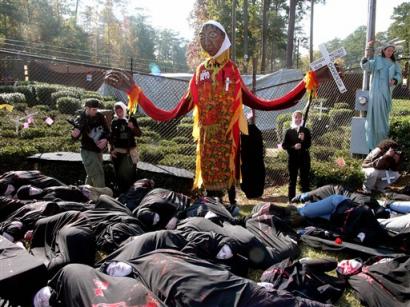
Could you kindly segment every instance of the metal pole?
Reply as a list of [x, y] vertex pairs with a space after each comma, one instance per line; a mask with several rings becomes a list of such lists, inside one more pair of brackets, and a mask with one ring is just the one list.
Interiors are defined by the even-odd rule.
[[237, 0], [233, 0], [232, 3], [232, 57], [231, 57], [233, 61], [236, 61], [236, 12]]
[[[375, 41], [375, 32], [376, 10], [376, 0], [368, 0], [368, 20], [367, 27], [366, 42], [366, 46], [369, 41]], [[369, 84], [370, 74], [366, 72], [363, 72], [363, 77], [362, 90], [368, 90], [369, 88]], [[368, 57], [368, 51], [371, 51], [371, 55], [375, 54], [374, 53], [374, 47], [372, 47], [371, 50], [365, 50], [365, 56]]]

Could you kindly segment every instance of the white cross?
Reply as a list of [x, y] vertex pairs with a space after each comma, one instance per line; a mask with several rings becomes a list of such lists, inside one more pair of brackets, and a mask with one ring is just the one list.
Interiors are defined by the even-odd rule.
[[339, 74], [334, 64], [335, 59], [342, 57], [346, 55], [346, 50], [342, 47], [330, 53], [327, 50], [325, 44], [319, 45], [319, 49], [323, 57], [311, 63], [310, 66], [314, 72], [315, 71], [325, 66], [328, 66], [333, 78], [337, 85], [340, 92], [343, 93], [347, 91], [343, 82], [339, 75]]
[[391, 180], [395, 179], [395, 176], [389, 176], [389, 171], [387, 170], [384, 172], [386, 173], [386, 177], [381, 178], [381, 180], [387, 181], [388, 184], [391, 184], [392, 182]]
[[322, 98], [321, 99], [317, 99], [315, 100], [320, 102], [320, 106], [315, 106], [314, 108], [319, 110], [319, 120], [323, 119], [322, 118], [322, 113], [324, 110], [328, 110], [328, 108], [324, 107], [323, 106], [323, 102], [324, 102], [327, 100]]

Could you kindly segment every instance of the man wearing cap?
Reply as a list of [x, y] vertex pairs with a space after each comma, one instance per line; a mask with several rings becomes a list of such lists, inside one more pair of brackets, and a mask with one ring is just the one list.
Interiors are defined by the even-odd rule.
[[[366, 138], [369, 150], [375, 149], [379, 143], [389, 135], [389, 115], [391, 110], [392, 100], [392, 92], [395, 86], [400, 83], [402, 78], [401, 69], [395, 58], [395, 45], [388, 43], [382, 46], [380, 53], [372, 59], [362, 58], [360, 65], [364, 71], [370, 72], [371, 76], [370, 81], [369, 94], [369, 98], [367, 114], [365, 125]], [[372, 57], [372, 53], [374, 42], [371, 41], [367, 43], [368, 56]]]
[[119, 193], [127, 192], [128, 188], [134, 183], [136, 176], [136, 170], [138, 159], [138, 155], [135, 136], [141, 136], [141, 131], [135, 118], [131, 116], [127, 119], [127, 107], [123, 102], [119, 101], [114, 106], [115, 116], [111, 124], [110, 151], [115, 170], [118, 188]]
[[83, 164], [87, 175], [86, 178], [85, 183], [95, 187], [105, 187], [105, 179], [104, 175], [102, 153], [107, 145], [109, 134], [109, 128], [105, 116], [96, 110], [99, 106], [99, 100], [91, 98], [85, 101], [85, 110], [81, 112], [76, 126], [72, 131], [71, 135], [75, 139], [81, 138], [81, 151], [80, 151]]
[[[271, 100], [266, 100], [255, 96], [246, 86], [235, 63], [230, 60], [229, 49], [231, 44], [223, 26], [218, 22], [211, 20], [203, 25], [200, 34], [200, 44], [209, 56], [203, 63], [198, 66], [190, 82], [187, 93], [183, 96], [174, 109], [170, 110], [163, 110], [156, 107], [144, 94], [140, 87], [136, 85], [132, 77], [120, 72], [109, 72], [104, 79], [110, 85], [128, 93], [131, 105], [139, 104], [147, 115], [158, 121], [165, 121], [182, 116], [193, 110], [194, 123], [193, 134], [197, 143], [196, 166], [194, 189], [202, 188], [208, 191], [216, 191], [230, 189], [240, 181], [240, 133], [248, 134], [248, 126], [243, 110], [244, 104], [252, 108], [262, 110], [278, 110], [288, 108], [298, 103], [305, 93], [307, 82], [301, 81], [297, 86], [284, 96]], [[325, 68], [317, 72], [310, 74], [311, 79], [316, 79], [311, 84], [329, 77], [328, 70]], [[231, 196], [231, 203], [235, 202]]]

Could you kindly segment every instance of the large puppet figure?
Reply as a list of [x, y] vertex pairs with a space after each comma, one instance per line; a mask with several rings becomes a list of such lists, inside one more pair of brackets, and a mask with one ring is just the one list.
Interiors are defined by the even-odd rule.
[[199, 65], [190, 81], [188, 90], [178, 103], [174, 109], [166, 111], [158, 108], [145, 96], [140, 87], [136, 85], [131, 77], [121, 72], [109, 72], [105, 79], [108, 84], [128, 93], [130, 101], [130, 109], [135, 108], [137, 103], [142, 107], [146, 114], [155, 120], [166, 121], [184, 115], [193, 109], [194, 122], [193, 135], [197, 143], [196, 162], [196, 170], [194, 184], [194, 188], [203, 188], [209, 191], [216, 191], [228, 189], [235, 185], [240, 179], [240, 133], [248, 134], [247, 122], [243, 110], [243, 105], [260, 110], [278, 110], [288, 108], [298, 103], [309, 86], [317, 85], [317, 79], [329, 78], [329, 72], [325, 69], [317, 73], [310, 72], [307, 78], [299, 83], [285, 96], [271, 100], [267, 100], [256, 97], [246, 86], [235, 63], [230, 60], [229, 52], [230, 42], [225, 30], [221, 24], [215, 21], [208, 21], [202, 27], [200, 34], [200, 42], [203, 49], [209, 54], [209, 58]]

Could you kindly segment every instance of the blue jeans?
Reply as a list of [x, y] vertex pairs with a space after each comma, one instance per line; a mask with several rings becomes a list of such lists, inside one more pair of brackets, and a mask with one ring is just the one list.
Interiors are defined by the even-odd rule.
[[395, 201], [391, 203], [390, 202], [389, 209], [390, 209], [397, 212], [402, 213], [410, 213], [410, 201]]
[[318, 217], [323, 218], [329, 220], [331, 215], [336, 209], [339, 204], [345, 200], [349, 198], [347, 196], [341, 195], [336, 194], [323, 199], [316, 202], [306, 203], [301, 207], [298, 208], [299, 214], [305, 217], [310, 218], [314, 218]]

